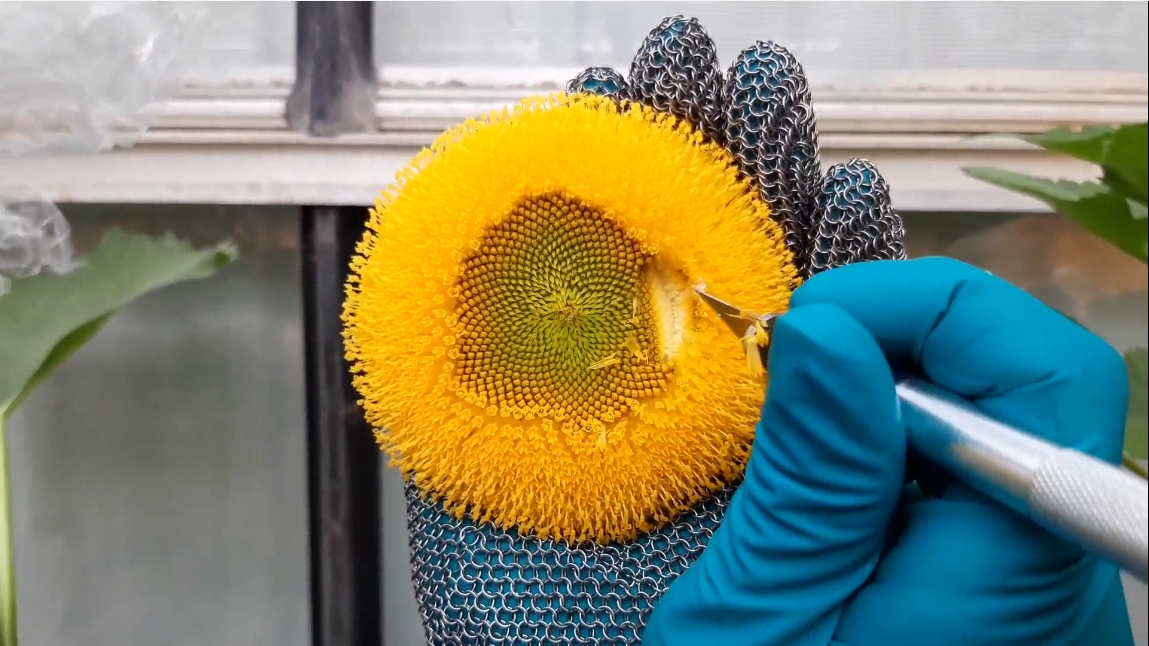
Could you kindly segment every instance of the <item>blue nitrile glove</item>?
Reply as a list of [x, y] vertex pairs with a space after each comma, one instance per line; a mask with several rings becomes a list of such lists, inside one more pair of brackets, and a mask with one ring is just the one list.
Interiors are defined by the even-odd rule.
[[1008, 283], [978, 269], [946, 258], [852, 264], [815, 276], [794, 294], [791, 311], [778, 320], [769, 361], [770, 385], [747, 474], [724, 519], [701, 558], [674, 583], [655, 608], [642, 642], [646, 646], [677, 644], [692, 646], [848, 646], [1128, 646], [1133, 641], [1117, 569], [1042, 531], [1036, 525], [925, 465], [914, 465], [921, 487], [905, 486], [906, 438], [895, 400], [891, 363], [970, 400], [991, 416], [1112, 463], [1120, 459], [1128, 390], [1126, 373], [1120, 356], [1100, 339]]

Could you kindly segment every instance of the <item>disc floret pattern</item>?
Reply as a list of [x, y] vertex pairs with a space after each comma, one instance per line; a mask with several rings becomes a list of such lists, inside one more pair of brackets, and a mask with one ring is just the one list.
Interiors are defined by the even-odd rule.
[[641, 398], [654, 396], [667, 382], [660, 361], [649, 298], [643, 286], [646, 266], [650, 260], [639, 244], [599, 211], [563, 194], [554, 193], [526, 198], [484, 236], [479, 250], [466, 258], [457, 294], [458, 334], [455, 373], [459, 381], [459, 394], [465, 399], [516, 419], [550, 418], [573, 427], [601, 433]]
[[527, 99], [513, 108], [472, 120], [444, 134], [405, 169], [376, 205], [354, 259], [344, 309], [346, 348], [363, 408], [380, 444], [416, 489], [454, 516], [540, 539], [606, 544], [630, 541], [669, 523], [742, 476], [764, 394], [762, 384], [746, 367], [742, 346], [690, 290], [701, 280], [716, 294], [773, 312], [785, 310], [796, 273], [780, 227], [730, 155], [686, 123], [643, 106], [596, 97], [559, 94]]

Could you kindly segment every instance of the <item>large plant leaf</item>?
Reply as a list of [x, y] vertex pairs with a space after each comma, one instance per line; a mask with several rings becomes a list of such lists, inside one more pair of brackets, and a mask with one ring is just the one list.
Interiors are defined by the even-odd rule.
[[1149, 420], [1149, 392], [1149, 351], [1145, 348], [1138, 348], [1127, 351], [1124, 355], [1129, 379], [1129, 406], [1127, 416], [1125, 444], [1125, 454], [1137, 460], [1145, 460], [1149, 455]]
[[1075, 132], [1066, 127], [1055, 128], [1040, 134], [1020, 137], [1025, 141], [1049, 151], [1056, 152], [1098, 165], [1104, 165], [1107, 149], [1117, 129], [1109, 126], [1089, 126]]
[[1115, 192], [1144, 205], [1149, 201], [1149, 123], [1137, 123], [1118, 127], [1098, 126], [1087, 127], [1076, 132], [1064, 127], [1054, 129], [1041, 134], [1021, 137], [1026, 141], [1047, 150], [1063, 154], [1098, 165], [1102, 168], [1105, 183]]
[[80, 326], [68, 334], [55, 345], [36, 371], [13, 400], [0, 410], [0, 417], [4, 416], [8, 411], [15, 411], [31, 392], [81, 347], [94, 337], [111, 317], [113, 313], [108, 313]]
[[106, 234], [100, 246], [84, 259], [82, 266], [65, 275], [42, 274], [34, 277], [13, 280], [10, 293], [0, 298], [0, 414], [7, 414], [58, 366], [96, 333], [115, 311], [144, 294], [181, 281], [207, 277], [234, 259], [237, 253], [229, 243], [198, 251], [170, 236], [155, 238], [113, 230]]
[[1108, 147], [1102, 164], [1105, 175], [1105, 182], [1117, 192], [1144, 205], [1149, 204], [1149, 123], [1124, 126], [1114, 133]]
[[983, 167], [970, 167], [962, 170], [968, 175], [994, 185], [1040, 200], [1056, 211], [1074, 220], [1084, 228], [1145, 263], [1149, 255], [1149, 220], [1144, 206], [1110, 190], [1107, 186], [1094, 182], [1052, 181], [1006, 170]]
[[1126, 197], [1135, 205], [1140, 207], [1140, 217], [1144, 219], [1146, 212], [1146, 202], [1137, 186], [1126, 181], [1124, 177], [1118, 174], [1112, 168], [1103, 168], [1102, 183], [1109, 187], [1113, 192]]

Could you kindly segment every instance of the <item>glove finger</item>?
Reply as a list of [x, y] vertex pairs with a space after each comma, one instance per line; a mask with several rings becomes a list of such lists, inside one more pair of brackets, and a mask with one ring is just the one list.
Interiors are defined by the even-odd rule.
[[[843, 646], [887, 646], [891, 644], [929, 644], [933, 646], [964, 646], [971, 643], [988, 646], [1083, 646], [1088, 645], [1133, 646], [1117, 569], [1068, 548], [1024, 518], [977, 495], [962, 485], [952, 485], [943, 495], [906, 506], [907, 523], [875, 571], [872, 581], [855, 596], [843, 613], [834, 640]], [[898, 614], [889, 613], [888, 608], [899, 608]]]
[[603, 96], [619, 101], [631, 100], [631, 91], [628, 83], [622, 75], [610, 67], [589, 67], [580, 73], [567, 84], [566, 92], [570, 94], [581, 93]]
[[724, 93], [727, 100], [725, 133], [728, 150], [739, 160], [744, 172], [759, 185], [762, 197], [770, 205], [774, 219], [785, 227], [787, 241], [800, 271], [804, 270], [812, 231], [816, 196], [821, 186], [817, 129], [807, 80], [800, 63], [789, 51], [774, 42], [761, 42], [741, 52], [727, 73]]
[[658, 111], [668, 113], [688, 121], [697, 127], [712, 141], [722, 144], [724, 129], [724, 114], [722, 108], [722, 79], [714, 42], [696, 19], [673, 16], [665, 19], [649, 33], [633, 59], [628, 77], [633, 99]]
[[830, 304], [849, 312], [876, 339], [890, 361], [917, 372], [936, 385], [969, 400], [990, 415], [1060, 445], [1069, 446], [1115, 464], [1120, 458], [1128, 389], [1124, 364], [1120, 355], [1103, 340], [1016, 287], [976, 267], [946, 258], [928, 258], [906, 261], [853, 264], [814, 277], [793, 294], [791, 305]]
[[794, 308], [777, 321], [769, 364], [770, 383], [747, 472], [720, 525], [699, 560], [674, 582], [656, 606], [643, 644], [759, 644], [824, 645], [829, 642], [842, 604], [863, 584], [879, 558], [887, 526], [903, 484], [905, 437], [898, 415], [892, 374], [876, 343], [862, 327], [840, 308], [816, 306]]
[[[795, 293], [792, 303], [800, 308], [822, 303], [842, 308], [860, 322], [881, 347], [887, 359], [968, 400], [993, 417], [1063, 446], [1070, 446], [1114, 464], [1120, 459], [1126, 412], [1127, 380], [1122, 358], [1102, 340], [1015, 287], [979, 269], [951, 260], [934, 258], [909, 261], [854, 264], [813, 277]], [[1124, 611], [1106, 600], [1119, 582], [1116, 571], [1022, 517], [946, 476], [918, 478], [929, 497], [907, 506], [907, 520], [868, 586], [859, 592], [842, 617], [837, 639], [852, 646], [904, 643], [1014, 645], [1095, 643], [1099, 615]], [[884, 609], [900, 608], [895, 616]]]
[[892, 207], [887, 182], [869, 161], [854, 159], [848, 163], [831, 166], [818, 193], [806, 269], [807, 276], [850, 263], [877, 260], [905, 260], [903, 223]]

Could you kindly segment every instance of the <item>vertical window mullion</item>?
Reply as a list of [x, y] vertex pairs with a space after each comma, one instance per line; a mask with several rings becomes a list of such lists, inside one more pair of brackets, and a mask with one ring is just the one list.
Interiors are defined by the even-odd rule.
[[[381, 517], [379, 482], [381, 456], [357, 401], [343, 353], [341, 310], [349, 262], [368, 216], [367, 208], [310, 205], [301, 207], [301, 245], [303, 256], [303, 287], [306, 381], [312, 646], [378, 646], [382, 644]], [[375, 130], [375, 72], [373, 63], [372, 2], [297, 2], [296, 80], [285, 107], [289, 128], [311, 136], [324, 137]]]

